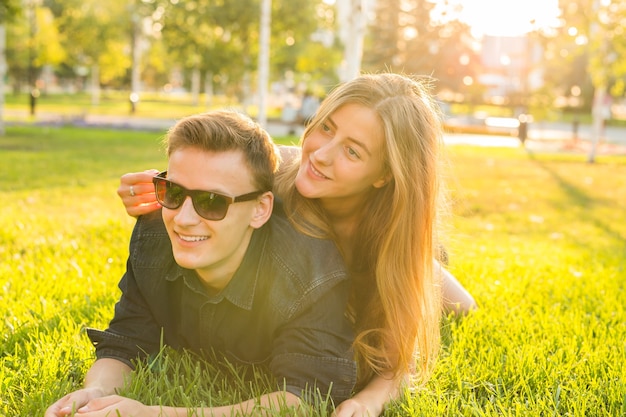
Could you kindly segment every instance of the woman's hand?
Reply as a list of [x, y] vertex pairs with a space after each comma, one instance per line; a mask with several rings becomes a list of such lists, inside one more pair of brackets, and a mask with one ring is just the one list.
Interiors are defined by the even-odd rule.
[[141, 172], [131, 173], [124, 174], [120, 179], [120, 185], [117, 192], [123, 203], [127, 212], [130, 216], [137, 217], [141, 215], [149, 213], [162, 207], [156, 200], [152, 178], [160, 172], [156, 169], [152, 169]]
[[378, 417], [380, 413], [378, 413], [367, 406], [367, 404], [362, 403], [355, 398], [351, 398], [342, 402], [335, 410], [333, 417]]
[[385, 376], [379, 375], [375, 375], [362, 390], [356, 393], [353, 397], [346, 400], [337, 406], [332, 417], [378, 417], [383, 413], [386, 405], [390, 401], [399, 397], [399, 390], [401, 382], [409, 376], [407, 375], [395, 380], [390, 374]]

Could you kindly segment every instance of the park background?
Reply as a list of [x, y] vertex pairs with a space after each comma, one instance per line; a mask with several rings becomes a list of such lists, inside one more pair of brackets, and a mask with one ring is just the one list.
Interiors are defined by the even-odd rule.
[[[166, 166], [159, 140], [175, 119], [212, 108], [235, 107], [261, 120], [279, 143], [297, 143], [298, 135], [290, 135], [282, 115], [286, 99], [296, 102], [308, 88], [323, 97], [333, 85], [351, 77], [353, 69], [370, 72], [388, 70], [434, 77], [433, 88], [445, 111], [452, 215], [446, 227], [451, 270], [476, 298], [481, 308], [465, 317], [450, 316], [442, 319], [443, 345], [436, 371], [428, 385], [391, 406], [386, 415], [523, 415], [626, 416], [626, 321], [624, 288], [626, 249], [626, 156], [622, 106], [625, 67], [623, 25], [626, 6], [616, 1], [562, 1], [543, 4], [557, 17], [547, 25], [511, 0], [489, 4], [496, 10], [506, 4], [498, 19], [516, 15], [526, 20], [521, 33], [482, 33], [464, 21], [456, 2], [404, 1], [360, 2], [359, 20], [346, 19], [346, 2], [272, 1], [269, 41], [262, 47], [262, 7], [267, 1], [111, 1], [1, 0], [0, 5], [0, 64], [2, 85], [0, 153], [0, 306], [0, 416], [38, 416], [55, 399], [79, 386], [94, 356], [83, 327], [105, 327], [112, 314], [134, 220], [126, 216], [115, 193], [121, 173]], [[158, 365], [142, 370], [126, 394], [153, 403], [226, 402], [263, 391], [264, 378], [255, 374], [253, 385], [241, 380], [240, 369], [208, 370], [192, 358], [169, 362], [166, 356]], [[521, 115], [531, 115], [527, 139], [522, 144], [518, 129]], [[353, 41], [362, 40], [362, 54], [355, 62]], [[261, 71], [265, 47], [268, 73]], [[359, 36], [345, 36], [346, 27], [352, 28]]]
[[360, 73], [386, 70], [434, 77], [433, 89], [448, 115], [465, 125], [488, 127], [489, 117], [502, 116], [538, 122], [555, 121], [570, 123], [572, 132], [579, 125], [593, 124], [593, 140], [601, 141], [606, 125], [623, 125], [626, 114], [624, 102], [626, 37], [623, 22], [626, 17], [625, 2], [608, 0], [348, 0], [114, 0], [103, 2], [92, 0], [0, 0], [0, 120], [15, 118], [15, 112], [4, 113], [4, 100], [33, 116], [57, 94], [88, 94], [89, 100], [65, 116], [74, 119], [108, 111], [110, 101], [123, 98], [127, 111], [153, 114], [159, 111], [148, 104], [153, 98], [184, 100], [196, 106], [208, 107], [225, 103], [236, 104], [263, 122], [279, 115], [286, 105], [297, 106], [306, 90], [322, 98], [331, 87]]

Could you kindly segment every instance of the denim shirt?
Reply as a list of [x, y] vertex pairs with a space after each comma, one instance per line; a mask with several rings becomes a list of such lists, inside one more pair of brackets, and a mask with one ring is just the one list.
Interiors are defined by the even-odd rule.
[[294, 229], [279, 210], [275, 210], [269, 222], [254, 232], [242, 263], [227, 286], [217, 295], [209, 295], [194, 271], [180, 267], [174, 260], [170, 241], [159, 211], [139, 218], [132, 234], [127, 269], [119, 284], [122, 294], [115, 307], [114, 317], [105, 332], [88, 328], [88, 334], [95, 347], [97, 358], [115, 358], [133, 367], [132, 360], [158, 353], [162, 343], [176, 349], [187, 349], [197, 352], [216, 352], [229, 360], [244, 364], [259, 364], [267, 367], [275, 377], [280, 388], [302, 397], [314, 386], [324, 396], [329, 393], [336, 404], [349, 397], [356, 381], [356, 366], [352, 349], [353, 329], [345, 314], [349, 290], [349, 282], [343, 261], [334, 243], [305, 236]]

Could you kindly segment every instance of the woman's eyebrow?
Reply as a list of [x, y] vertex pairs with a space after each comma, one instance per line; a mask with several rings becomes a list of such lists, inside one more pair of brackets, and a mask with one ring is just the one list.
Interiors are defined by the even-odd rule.
[[[372, 155], [366, 144], [348, 135], [347, 139], [352, 142], [359, 146], [361, 148], [370, 156]], [[327, 119], [327, 123], [329, 124], [336, 130], [337, 126], [330, 116]]]
[[370, 151], [366, 145], [362, 142], [352, 137], [348, 137], [348, 139], [352, 142], [356, 144], [361, 148], [370, 156], [372, 155]]

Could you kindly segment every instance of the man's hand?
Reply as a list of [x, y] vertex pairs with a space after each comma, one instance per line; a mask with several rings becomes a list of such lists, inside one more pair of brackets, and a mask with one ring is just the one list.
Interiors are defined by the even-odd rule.
[[94, 388], [84, 388], [71, 393], [63, 397], [50, 406], [45, 412], [44, 417], [55, 417], [72, 416], [80, 408], [86, 405], [91, 400], [98, 398], [102, 396], [102, 391]]
[[121, 416], [144, 417], [159, 416], [158, 407], [149, 407], [135, 400], [117, 395], [112, 395], [93, 399], [77, 410], [75, 417], [102, 417]]

